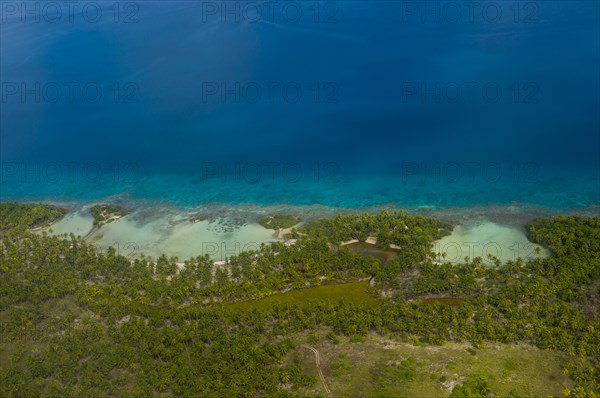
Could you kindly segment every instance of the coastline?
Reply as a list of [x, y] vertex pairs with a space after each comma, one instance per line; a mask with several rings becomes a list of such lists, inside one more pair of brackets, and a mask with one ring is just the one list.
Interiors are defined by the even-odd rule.
[[[485, 205], [448, 208], [405, 208], [395, 205], [388, 205], [351, 209], [318, 205], [302, 206], [283, 204], [277, 205], [209, 203], [196, 207], [178, 207], [174, 205], [143, 200], [131, 200], [125, 194], [99, 201], [85, 202], [44, 201], [46, 203], [65, 208], [68, 212], [61, 220], [42, 230], [56, 234], [71, 233], [83, 237], [104, 251], [111, 246], [128, 257], [135, 258], [142, 255], [156, 258], [162, 254], [183, 261], [192, 257], [208, 255], [215, 261], [222, 261], [245, 250], [257, 249], [261, 244], [278, 241], [284, 241], [291, 228], [275, 230], [265, 228], [256, 221], [259, 217], [272, 214], [287, 214], [301, 217], [302, 223], [321, 218], [350, 213], [377, 213], [383, 211], [403, 211], [448, 222], [455, 226], [453, 234], [436, 243], [438, 252], [445, 246], [455, 248], [458, 244], [465, 250], [474, 245], [482, 247], [500, 245], [505, 255], [499, 256], [502, 260], [515, 259], [507, 257], [512, 243], [517, 245], [517, 252], [522, 252], [527, 244], [523, 229], [526, 223], [536, 218], [564, 215], [599, 215], [600, 208], [560, 210], [518, 203], [507, 205]], [[94, 231], [93, 220], [89, 210], [92, 206], [99, 203], [124, 205], [131, 209], [131, 213]], [[201, 221], [195, 220], [200, 215]], [[462, 260], [462, 254], [457, 260]]]

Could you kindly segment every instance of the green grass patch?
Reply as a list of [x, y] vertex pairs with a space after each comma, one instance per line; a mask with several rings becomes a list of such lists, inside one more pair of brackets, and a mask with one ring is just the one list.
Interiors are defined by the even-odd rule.
[[375, 245], [364, 242], [357, 242], [346, 245], [347, 248], [353, 252], [366, 256], [375, 257], [383, 263], [385, 263], [397, 256], [400, 250], [396, 249], [379, 247]]
[[352, 365], [347, 358], [346, 354], [340, 354], [338, 361], [331, 364], [331, 369], [333, 377], [342, 377], [347, 374], [351, 372], [352, 369]]
[[510, 358], [506, 360], [503, 365], [504, 369], [508, 371], [516, 371], [520, 369], [520, 364], [515, 360]]
[[267, 308], [277, 304], [313, 304], [319, 301], [346, 301], [355, 304], [367, 306], [373, 306], [378, 304], [379, 300], [371, 296], [368, 291], [368, 283], [364, 281], [330, 285], [324, 285], [312, 288], [303, 289], [290, 291], [285, 293], [279, 294], [256, 300], [244, 301], [224, 304], [224, 307], [232, 309], [242, 309], [246, 310]]
[[[393, 340], [370, 332], [362, 343], [352, 342], [351, 338], [339, 337], [340, 341], [336, 345], [323, 338], [313, 346], [321, 352], [321, 367], [334, 397], [448, 397], [456, 386], [465, 385], [469, 387], [472, 380], [482, 378], [497, 397], [506, 397], [513, 393], [525, 397], [561, 396], [563, 389], [572, 386], [572, 380], [561, 373], [561, 367], [568, 358], [566, 354], [551, 350], [541, 350], [529, 345], [498, 344], [478, 350], [475, 357], [466, 352], [467, 343], [451, 343], [441, 346], [418, 346]], [[314, 367], [314, 359], [304, 352], [306, 359], [301, 366], [309, 373]], [[351, 364], [350, 368], [345, 367], [347, 363]]]

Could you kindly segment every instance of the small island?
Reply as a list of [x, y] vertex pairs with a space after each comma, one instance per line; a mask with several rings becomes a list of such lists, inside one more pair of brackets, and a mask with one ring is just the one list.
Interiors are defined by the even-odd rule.
[[206, 218], [200, 214], [197, 213], [189, 217], [188, 221], [194, 224], [207, 220], [206, 219]]
[[291, 215], [269, 215], [261, 217], [257, 220], [260, 225], [267, 229], [274, 229], [272, 230], [285, 229], [290, 228], [298, 224], [302, 221], [300, 217], [295, 216]]
[[94, 229], [97, 229], [106, 224], [114, 221], [124, 217], [127, 213], [122, 207], [115, 205], [102, 204], [93, 206], [90, 210], [92, 215], [94, 219]]

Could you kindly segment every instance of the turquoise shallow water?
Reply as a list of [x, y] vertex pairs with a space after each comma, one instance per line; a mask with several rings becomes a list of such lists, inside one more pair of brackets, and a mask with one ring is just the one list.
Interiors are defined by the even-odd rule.
[[147, 176], [136, 174], [124, 176], [90, 174], [87, 178], [67, 176], [36, 179], [34, 174], [23, 175], [13, 174], [6, 176], [2, 186], [2, 199], [70, 201], [90, 202], [95, 201], [125, 201], [154, 204], [158, 203], [183, 208], [194, 208], [208, 203], [272, 205], [284, 204], [295, 205], [320, 205], [342, 208], [360, 208], [387, 205], [411, 209], [420, 208], [442, 209], [454, 207], [519, 204], [558, 209], [583, 209], [600, 204], [597, 176], [580, 174], [536, 175], [530, 179], [515, 179], [513, 175], [506, 175], [501, 178], [496, 175], [455, 178], [439, 177], [434, 174], [415, 174], [412, 168], [409, 174], [401, 174], [389, 176], [371, 176], [358, 174], [330, 176], [326, 179], [317, 181], [311, 176], [265, 177], [260, 179], [234, 178], [230, 175], [206, 178], [196, 175], [172, 174], [158, 174]]

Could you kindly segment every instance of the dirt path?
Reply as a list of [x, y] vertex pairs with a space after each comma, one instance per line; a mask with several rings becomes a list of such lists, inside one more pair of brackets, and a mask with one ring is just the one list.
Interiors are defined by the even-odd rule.
[[99, 226], [93, 226], [91, 230], [82, 238], [87, 241], [90, 237], [96, 233], [100, 228]]
[[319, 351], [312, 347], [307, 345], [302, 345], [301, 347], [311, 350], [315, 355], [315, 360], [319, 376], [321, 380], [326, 393], [329, 398], [333, 398], [333, 396], [329, 388], [328, 387], [320, 366], [320, 356]]

